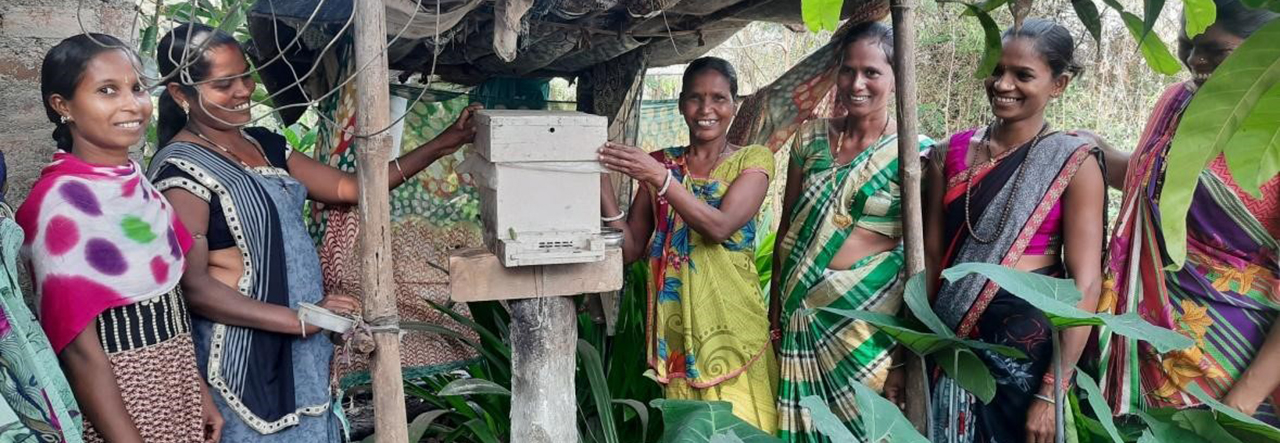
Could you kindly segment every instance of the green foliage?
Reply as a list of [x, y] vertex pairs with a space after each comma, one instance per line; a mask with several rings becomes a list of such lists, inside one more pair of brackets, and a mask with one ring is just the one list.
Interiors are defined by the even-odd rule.
[[777, 231], [770, 231], [767, 235], [760, 240], [756, 249], [754, 262], [759, 276], [759, 282], [761, 290], [765, 294], [769, 295], [772, 275], [772, 268], [774, 247]]
[[991, 16], [980, 6], [972, 4], [964, 4], [969, 14], [977, 17], [983, 29], [984, 41], [984, 49], [983, 56], [974, 74], [975, 78], [985, 78], [991, 76], [1001, 56], [1002, 48], [1001, 32], [999, 27]]
[[1092, 410], [1095, 414], [1102, 427], [1106, 430], [1111, 439], [1115, 443], [1123, 443], [1124, 441], [1114, 422], [1112, 412], [1104, 400], [1101, 390], [1094, 379], [1085, 370], [1076, 370], [1076, 379], [1078, 386], [1084, 390], [1087, 395], [1087, 400]]
[[1239, 130], [1224, 149], [1227, 153], [1228, 165], [1239, 185], [1257, 198], [1262, 198], [1260, 191], [1261, 185], [1280, 172], [1280, 124], [1276, 124], [1280, 119], [1280, 83], [1271, 87], [1259, 100], [1252, 111], [1241, 124]]
[[1213, 0], [1183, 0], [1184, 5], [1183, 12], [1186, 26], [1185, 29], [1188, 36], [1192, 38], [1201, 34], [1216, 21], [1216, 5]]
[[[1089, 32], [1095, 42], [1101, 42], [1102, 38], [1101, 34], [1102, 28], [1101, 14], [1093, 0], [1071, 0], [1072, 7], [1079, 19]], [[1188, 0], [1191, 1], [1204, 1], [1202, 0]]]
[[1280, 0], [1243, 0], [1242, 3], [1252, 8], [1259, 9], [1267, 9], [1274, 12], [1280, 12]]
[[684, 400], [672, 400], [656, 399], [649, 404], [661, 411], [666, 427], [659, 443], [709, 443], [715, 441], [740, 441], [744, 443], [778, 443], [778, 439], [758, 429], [732, 414], [732, 405], [727, 402], [708, 402]]
[[799, 405], [803, 408], [808, 409], [815, 427], [820, 432], [835, 441], [846, 442], [850, 442], [857, 441], [853, 434], [830, 409], [828, 405], [818, 396], [808, 396], [801, 399]]
[[854, 380], [855, 397], [863, 426], [869, 441], [876, 442], [891, 439], [895, 443], [928, 443], [927, 439], [919, 433], [906, 417], [904, 417], [896, 405], [878, 395], [868, 387]]
[[801, 0], [802, 17], [810, 32], [816, 32], [821, 30], [834, 31], [839, 23], [840, 19], [840, 14], [844, 0]]
[[1117, 334], [1147, 341], [1161, 353], [1193, 346], [1195, 341], [1179, 333], [1147, 323], [1134, 313], [1118, 316], [1106, 313], [1096, 314], [1083, 311], [1074, 306], [1081, 297], [1072, 280], [1055, 278], [984, 263], [964, 263], [943, 271], [943, 276], [952, 282], [971, 273], [978, 273], [994, 282], [1003, 289], [1024, 300], [1036, 308], [1044, 312], [1056, 328], [1079, 326], [1105, 326]]
[[[1174, 137], [1166, 161], [1171, 167], [1167, 168], [1161, 195], [1161, 225], [1166, 248], [1173, 269], [1180, 269], [1186, 255], [1186, 218], [1198, 179], [1205, 166], [1220, 153], [1225, 153], [1233, 176], [1244, 178], [1249, 184], [1256, 184], [1265, 167], [1273, 170], [1280, 160], [1245, 163], [1241, 159], [1263, 155], [1272, 160], [1277, 155], [1271, 147], [1274, 143], [1275, 126], [1280, 125], [1280, 120], [1265, 121], [1264, 115], [1259, 117], [1249, 133], [1237, 138], [1238, 132], [1253, 113], [1261, 110], [1257, 106], [1280, 81], [1280, 46], [1273, 43], [1280, 40], [1280, 21], [1276, 21], [1259, 30], [1242, 44], [1221, 64], [1188, 105]], [[1257, 196], [1257, 186], [1246, 187], [1241, 187]], [[1266, 102], [1273, 103], [1274, 98], [1267, 98]]]

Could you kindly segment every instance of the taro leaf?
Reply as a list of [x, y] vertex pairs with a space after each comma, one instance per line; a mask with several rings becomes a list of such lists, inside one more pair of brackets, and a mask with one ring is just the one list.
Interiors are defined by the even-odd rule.
[[1189, 338], [1170, 330], [1152, 325], [1144, 321], [1134, 312], [1120, 316], [1088, 313], [1073, 305], [1081, 297], [1071, 280], [1056, 278], [985, 263], [964, 263], [945, 270], [941, 275], [949, 280], [954, 281], [971, 273], [981, 274], [1012, 294], [1024, 300], [1047, 315], [1056, 328], [1086, 325], [1105, 325], [1117, 334], [1149, 342], [1161, 352], [1186, 348], [1194, 344]]
[[460, 379], [452, 381], [440, 390], [439, 396], [455, 396], [485, 394], [501, 395], [510, 396], [511, 392], [508, 389], [488, 380], [474, 379]]
[[1142, 434], [1137, 441], [1137, 443], [1160, 443], [1152, 434], [1150, 430], [1143, 430]]
[[[804, 408], [808, 409], [814, 425], [821, 434], [825, 435], [828, 439], [838, 442], [853, 442], [858, 441], [853, 434], [830, 409], [828, 405], [820, 398], [816, 396], [808, 396], [801, 399], [799, 405]], [[870, 417], [874, 419], [879, 417]]]
[[919, 433], [896, 405], [876, 393], [870, 388], [855, 380], [851, 380], [855, 393], [855, 399], [860, 418], [865, 432], [866, 441], [873, 442], [880, 442], [887, 439], [895, 443], [928, 443], [929, 440]]
[[1261, 198], [1260, 186], [1280, 172], [1280, 123], [1280, 87], [1280, 82], [1270, 89], [1262, 96], [1253, 110], [1242, 123], [1239, 130], [1224, 148], [1229, 167], [1239, 186], [1256, 198]]
[[1193, 432], [1178, 425], [1152, 416], [1148, 412], [1140, 410], [1135, 410], [1134, 414], [1140, 417], [1148, 426], [1148, 430], [1155, 441], [1160, 442], [1193, 443], [1210, 443], [1209, 441]]
[[[1095, 3], [1091, 0], [1072, 0], [1072, 5], [1077, 16], [1082, 23], [1096, 42], [1101, 42], [1101, 32], [1102, 26], [1101, 15]], [[1186, 0], [1189, 1], [1204, 1], [1202, 0]]]
[[1198, 435], [1207, 439], [1215, 443], [1242, 443], [1241, 441], [1229, 433], [1218, 421], [1213, 411], [1200, 409], [1188, 409], [1177, 412], [1172, 419], [1182, 427], [1191, 430]]
[[1113, 418], [1113, 413], [1103, 398], [1102, 392], [1093, 378], [1087, 374], [1087, 371], [1076, 370], [1076, 379], [1077, 383], [1088, 395], [1087, 399], [1100, 424], [1104, 427], [1107, 433], [1115, 443], [1123, 443], [1124, 441], [1115, 424]]
[[723, 401], [709, 402], [691, 400], [655, 399], [649, 404], [663, 413], [664, 431], [659, 443], [710, 443], [716, 434], [723, 434], [727, 436], [731, 433], [744, 443], [779, 443], [780, 441], [732, 414], [732, 404]]
[[728, 431], [724, 433], [718, 433], [714, 435], [710, 438], [709, 443], [743, 443], [743, 440], [737, 436], [735, 432], [731, 431]]
[[[1272, 22], [1256, 32], [1236, 49], [1214, 72], [1207, 82], [1198, 91], [1185, 111], [1170, 147], [1166, 163], [1174, 166], [1167, 169], [1161, 194], [1161, 224], [1167, 252], [1171, 260], [1170, 269], [1180, 269], [1186, 257], [1186, 233], [1185, 224], [1191, 199], [1198, 182], [1198, 176], [1208, 163], [1222, 151], [1265, 93], [1280, 82], [1280, 46], [1274, 43], [1280, 40], [1280, 20]], [[1233, 150], [1263, 149], [1262, 146], [1232, 146]]]
[[801, 0], [802, 17], [805, 23], [811, 32], [816, 32], [820, 30], [835, 30], [840, 19], [840, 15], [844, 0]]
[[1198, 384], [1188, 384], [1185, 391], [1219, 414], [1219, 420], [1227, 427], [1266, 437], [1271, 441], [1280, 441], [1280, 430], [1226, 405], [1214, 398], [1202, 389]]
[[1177, 332], [1148, 323], [1135, 312], [1131, 312], [1118, 316], [1106, 313], [1096, 314], [1111, 331], [1120, 335], [1145, 341], [1149, 343], [1162, 353], [1180, 349], [1185, 349], [1194, 345], [1194, 341], [1188, 337]]
[[948, 376], [957, 382], [957, 384], [977, 397], [985, 404], [990, 402], [994, 397], [996, 389], [995, 381], [989, 370], [981, 359], [972, 350], [960, 348], [953, 349], [935, 354], [935, 360]]
[[819, 310], [852, 319], [864, 321], [873, 325], [912, 351], [922, 356], [932, 354], [948, 348], [969, 348], [989, 350], [1007, 356], [1017, 358], [1026, 358], [1026, 354], [1012, 347], [958, 338], [948, 331], [947, 335], [920, 332], [907, 324], [900, 318], [880, 313], [856, 310], [845, 310], [830, 308], [819, 308]]
[[978, 6], [970, 4], [964, 4], [969, 12], [977, 17], [983, 28], [984, 34], [984, 54], [978, 68], [975, 72], [975, 78], [985, 78], [991, 76], [1001, 56], [1002, 48], [1002, 42], [1000, 34], [1000, 29], [992, 17]]
[[429, 429], [436, 419], [453, 412], [448, 410], [432, 410], [419, 415], [408, 424], [408, 430], [409, 442], [419, 442]]
[[1138, 40], [1143, 40], [1150, 36], [1151, 32], [1158, 18], [1161, 14], [1167, 0], [1144, 0], [1144, 5], [1141, 38]]
[[1280, 12], [1280, 0], [1243, 0], [1243, 3], [1248, 6], [1255, 9], [1267, 9], [1276, 12]]
[[926, 285], [924, 279], [924, 273], [921, 272], [910, 278], [907, 283], [904, 293], [904, 300], [913, 315], [934, 333], [947, 337], [954, 337], [954, 333], [937, 315], [928, 302]]
[[606, 443], [620, 443], [617, 433], [617, 429], [612, 412], [612, 398], [603, 368], [601, 355], [588, 341], [579, 339], [577, 343], [577, 353], [583, 370], [586, 374], [589, 382], [591, 394], [595, 404]]
[[1157, 72], [1167, 75], [1175, 75], [1181, 71], [1181, 63], [1170, 53], [1168, 48], [1162, 40], [1156, 35], [1144, 35], [1142, 19], [1133, 14], [1126, 11], [1120, 10], [1120, 14], [1127, 28], [1139, 45], [1140, 51], [1148, 65]]
[[1216, 21], [1216, 5], [1213, 0], [1183, 0], [1184, 5], [1183, 12], [1183, 16], [1185, 19], [1185, 30], [1189, 38], [1193, 38], [1202, 33], [1211, 25]]

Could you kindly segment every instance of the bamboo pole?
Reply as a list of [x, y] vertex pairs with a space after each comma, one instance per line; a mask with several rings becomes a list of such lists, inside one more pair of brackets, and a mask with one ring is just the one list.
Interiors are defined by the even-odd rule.
[[[372, 326], [376, 348], [372, 357], [371, 370], [374, 397], [375, 431], [380, 442], [408, 442], [407, 424], [401, 367], [397, 308], [395, 301], [391, 261], [389, 222], [388, 163], [393, 141], [391, 133], [384, 131], [370, 136], [358, 136], [357, 169], [360, 185], [359, 189], [361, 289], [364, 295], [364, 317]], [[358, 106], [356, 134], [368, 134], [390, 125], [388, 66], [384, 49], [387, 39], [385, 27], [385, 7], [382, 0], [356, 0], [353, 5], [355, 17], [354, 37], [356, 65], [365, 68], [357, 73], [356, 83]]]
[[[890, 0], [894, 32], [899, 161], [902, 186], [902, 209], [904, 228], [904, 250], [906, 261], [906, 274], [910, 276], [924, 271], [923, 227], [921, 170], [918, 144], [916, 74], [914, 62], [915, 48], [914, 10], [917, 6], [915, 0]], [[912, 355], [908, 358], [906, 388], [907, 415], [918, 430], [927, 435], [929, 427], [928, 389], [923, 359]]]

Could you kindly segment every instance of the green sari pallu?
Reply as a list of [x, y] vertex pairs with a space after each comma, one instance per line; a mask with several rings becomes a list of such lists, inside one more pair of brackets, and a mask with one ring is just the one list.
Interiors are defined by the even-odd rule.
[[[892, 362], [889, 353], [896, 341], [867, 323], [812, 309], [825, 308], [872, 311], [895, 316], [900, 308], [905, 281], [902, 246], [861, 259], [849, 269], [833, 270], [828, 267], [849, 235], [858, 227], [893, 238], [902, 237], [900, 188], [897, 135], [886, 134], [847, 164], [837, 164], [831, 156], [828, 120], [807, 121], [798, 134], [791, 154], [792, 164], [803, 171], [802, 191], [789, 216], [791, 224], [780, 246], [783, 337], [781, 348], [781, 377], [778, 404], [780, 438], [788, 442], [826, 442], [830, 440], [816, 430], [809, 411], [799, 406], [800, 399], [813, 395], [821, 398], [844, 424], [860, 437], [863, 431], [857, 416], [852, 381], [860, 382], [881, 392]], [[930, 146], [933, 141], [921, 136], [920, 147]]]

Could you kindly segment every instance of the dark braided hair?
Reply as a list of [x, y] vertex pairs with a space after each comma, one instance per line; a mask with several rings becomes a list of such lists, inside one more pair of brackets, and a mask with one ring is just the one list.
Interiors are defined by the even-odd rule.
[[91, 60], [100, 54], [113, 50], [123, 50], [136, 59], [136, 54], [118, 38], [106, 34], [90, 33], [82, 33], [64, 39], [48, 51], [42, 62], [41, 69], [41, 95], [47, 118], [56, 125], [52, 135], [60, 151], [71, 152], [73, 140], [69, 124], [62, 122], [62, 116], [52, 106], [51, 97], [56, 94], [67, 100], [74, 100], [74, 93], [85, 72], [87, 66]]
[[[197, 96], [198, 92], [193, 84], [207, 80], [211, 67], [203, 51], [225, 46], [233, 46], [243, 54], [243, 49], [238, 41], [228, 34], [215, 28], [197, 23], [186, 23], [175, 28], [165, 35], [160, 41], [157, 48], [157, 64], [161, 76], [165, 77], [168, 83], [176, 83], [187, 96], [193, 98]], [[159, 99], [159, 116], [157, 122], [157, 140], [160, 146], [164, 146], [186, 126], [188, 117], [167, 89], [167, 83]], [[184, 56], [187, 63], [182, 72], [175, 73], [184, 63]]]

